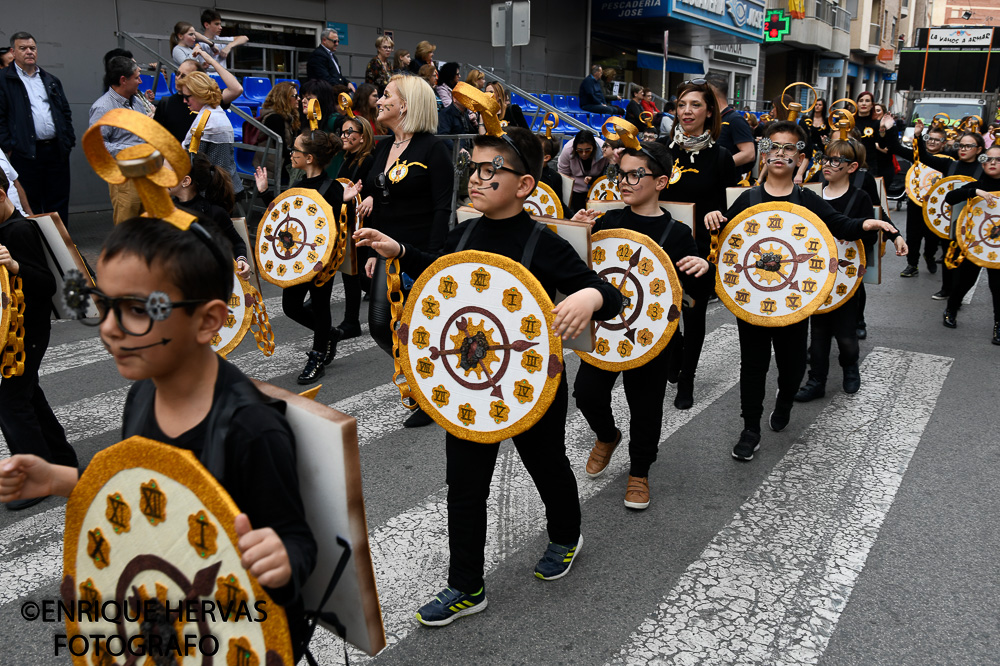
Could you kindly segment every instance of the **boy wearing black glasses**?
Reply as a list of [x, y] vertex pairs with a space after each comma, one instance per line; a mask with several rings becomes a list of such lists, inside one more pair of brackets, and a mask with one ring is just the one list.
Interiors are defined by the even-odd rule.
[[[766, 379], [773, 345], [778, 372], [778, 396], [768, 422], [772, 430], [779, 433], [788, 425], [795, 395], [805, 372], [808, 330], [808, 318], [786, 326], [758, 326], [737, 318], [741, 355], [740, 382], [742, 415], [744, 428], [732, 452], [735, 460], [750, 461], [759, 447]], [[805, 207], [821, 218], [834, 236], [847, 240], [857, 240], [867, 231], [881, 230], [893, 233], [897, 230], [889, 223], [873, 219], [850, 218], [836, 210], [819, 196], [792, 183], [795, 172], [805, 158], [804, 151], [807, 139], [806, 131], [795, 122], [780, 121], [769, 124], [760, 148], [767, 161], [768, 178], [763, 186], [752, 187], [742, 193], [724, 216], [716, 210], [705, 216], [705, 225], [715, 232], [728, 220], [759, 203], [786, 202]]]
[[[39, 383], [38, 371], [49, 342], [51, 301], [56, 289], [56, 282], [48, 267], [38, 234], [29, 221], [23, 217], [6, 194], [9, 184], [6, 175], [0, 170], [0, 265], [7, 269], [13, 287], [15, 276], [21, 279], [24, 302], [24, 369], [21, 375], [0, 380], [0, 430], [13, 454], [34, 454], [52, 464], [77, 468], [77, 456], [47, 401]], [[43, 501], [49, 492], [36, 497], [11, 501], [6, 504], [8, 510], [24, 509]]]
[[[539, 139], [526, 129], [509, 128], [505, 136], [476, 136], [468, 168], [471, 202], [484, 216], [464, 222], [449, 233], [442, 253], [427, 252], [409, 243], [400, 243], [375, 229], [367, 228], [354, 232], [359, 246], [369, 246], [385, 258], [399, 258], [401, 271], [417, 276], [440, 256], [464, 250], [482, 250], [502, 255], [523, 263], [553, 299], [557, 290], [569, 296], [554, 308], [556, 328], [564, 340], [581, 334], [590, 319], [602, 320], [614, 317], [622, 310], [622, 294], [595, 274], [564, 239], [532, 220], [522, 207], [535, 188], [542, 169], [542, 148]], [[482, 611], [487, 605], [483, 579], [487, 530], [487, 499], [500, 445], [469, 442], [448, 433], [446, 439], [450, 560], [448, 586], [418, 610], [416, 618], [425, 625], [444, 626], [463, 616]], [[567, 574], [582, 544], [580, 507], [576, 480], [565, 452], [565, 431], [568, 397], [565, 370], [555, 397], [545, 414], [529, 429], [513, 438], [514, 445], [539, 491], [547, 512], [549, 546], [533, 572], [539, 579], [554, 580]]]
[[[625, 507], [639, 510], [647, 508], [650, 500], [649, 470], [657, 455], [661, 429], [669, 353], [666, 349], [644, 365], [620, 372], [603, 369], [587, 363], [581, 364], [574, 383], [574, 396], [578, 406], [597, 437], [586, 465], [586, 473], [592, 479], [605, 473], [612, 455], [623, 437], [616, 425], [611, 402], [611, 393], [620, 373], [631, 415], [629, 447], [630, 468], [625, 497]], [[668, 187], [673, 159], [668, 149], [659, 143], [641, 143], [639, 149], [626, 148], [615, 178], [626, 208], [609, 211], [595, 221], [597, 211], [579, 211], [573, 220], [591, 222], [594, 232], [613, 229], [626, 229], [644, 234], [660, 245], [673, 261], [683, 283], [687, 283], [689, 277], [700, 277], [709, 271], [709, 263], [699, 255], [691, 228], [674, 220], [659, 207], [659, 195]]]

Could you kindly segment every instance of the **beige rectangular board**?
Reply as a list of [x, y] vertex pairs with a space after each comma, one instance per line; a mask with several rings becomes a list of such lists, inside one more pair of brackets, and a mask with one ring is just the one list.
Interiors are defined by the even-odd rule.
[[[323, 611], [334, 613], [345, 628], [346, 640], [369, 655], [374, 655], [387, 645], [368, 538], [368, 530], [362, 489], [360, 459], [355, 418], [312, 400], [255, 379], [255, 384], [265, 395], [286, 402], [286, 417], [295, 435], [299, 489], [307, 519], [318, 547], [316, 567], [304, 587], [303, 596], [307, 612], [316, 609], [344, 550], [337, 542], [338, 535], [350, 544], [351, 554], [347, 565]], [[321, 620], [322, 624], [332, 631], [337, 630]]]
[[573, 191], [574, 180], [572, 177], [565, 174], [560, 174], [562, 182], [562, 201], [565, 208], [569, 206]]
[[[74, 318], [76, 314], [69, 311], [63, 300], [63, 289], [66, 273], [73, 269], [78, 270], [92, 286], [93, 281], [82, 257], [57, 213], [48, 213], [28, 217], [39, 233], [49, 268], [56, 280], [57, 288], [52, 298], [52, 304], [55, 318], [60, 319]], [[95, 303], [91, 299], [88, 303], [87, 318], [98, 317], [99, 313]]]
[[883, 177], [875, 177], [875, 180], [879, 196], [881, 209], [885, 211], [886, 219], [888, 219], [888, 213], [889, 209], [887, 196], [885, 182]]
[[[661, 201], [659, 204], [660, 208], [670, 214], [673, 218], [689, 227], [694, 235], [695, 205], [690, 203]], [[602, 212], [624, 208], [626, 204], [622, 201], [618, 200], [589, 200], [586, 205], [588, 210], [596, 210]]]

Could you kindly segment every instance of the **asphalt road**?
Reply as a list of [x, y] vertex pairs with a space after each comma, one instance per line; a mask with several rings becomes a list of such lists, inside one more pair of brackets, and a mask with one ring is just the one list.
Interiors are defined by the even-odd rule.
[[[439, 630], [419, 626], [412, 613], [446, 582], [447, 548], [443, 508], [445, 485], [443, 433], [437, 426], [404, 431], [405, 412], [388, 383], [392, 365], [366, 335], [342, 344], [317, 399], [357, 417], [368, 523], [389, 647], [373, 660], [351, 650], [349, 663], [426, 664], [978, 664], [997, 663], [1000, 551], [995, 465], [999, 428], [1000, 348], [989, 344], [993, 320], [985, 279], [960, 314], [956, 331], [941, 326], [943, 304], [928, 297], [940, 287], [940, 275], [900, 279], [903, 258], [885, 257], [883, 285], [868, 287], [869, 339], [862, 342], [862, 390], [852, 397], [839, 392], [840, 373], [834, 361], [826, 398], [795, 407], [789, 427], [780, 434], [765, 430], [761, 450], [751, 463], [734, 462], [729, 453], [739, 434], [738, 348], [734, 316], [716, 303], [709, 308], [709, 333], [692, 411], [674, 411], [669, 386], [659, 458], [650, 473], [651, 506], [639, 513], [622, 506], [627, 474], [625, 447], [618, 450], [608, 473], [593, 481], [581, 471], [593, 437], [571, 403], [566, 441], [583, 502], [585, 542], [569, 576], [554, 582], [537, 581], [531, 570], [546, 546], [544, 513], [535, 491], [509, 442], [503, 445], [494, 478], [487, 566], [488, 610]], [[51, 499], [25, 512], [0, 511], [0, 664], [57, 664], [70, 659], [53, 657], [53, 638], [62, 626], [22, 620], [20, 607], [27, 600], [56, 599], [61, 572], [63, 500]], [[56, 322], [41, 384], [84, 462], [119, 439], [121, 405], [127, 385], [97, 343], [94, 330], [72, 322]], [[309, 343], [306, 331], [287, 319], [275, 300], [271, 309], [279, 353], [265, 360], [249, 340], [229, 356], [250, 374], [294, 391]], [[75, 215], [69, 229], [92, 264], [110, 224], [108, 214]], [[344, 663], [343, 644], [324, 631], [312, 643], [321, 664]], [[334, 322], [339, 321], [344, 304], [339, 279], [334, 291]], [[628, 419], [620, 389], [616, 398], [622, 424]], [[571, 381], [580, 362], [570, 354], [566, 360]], [[268, 284], [264, 296], [275, 299], [280, 292]]]

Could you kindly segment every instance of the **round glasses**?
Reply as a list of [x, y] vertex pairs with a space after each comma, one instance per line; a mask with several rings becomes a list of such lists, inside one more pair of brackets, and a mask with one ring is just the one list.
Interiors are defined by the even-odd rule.
[[652, 178], [652, 174], [646, 171], [645, 167], [638, 167], [640, 168], [630, 171], [625, 171], [619, 170], [614, 173], [611, 178], [618, 186], [623, 182], [631, 186], [638, 185], [641, 179], [648, 176]]
[[465, 166], [466, 171], [470, 179], [473, 174], [478, 174], [478, 178], [484, 182], [492, 180], [498, 171], [503, 170], [514, 174], [520, 176], [525, 174], [502, 165], [502, 159], [498, 165], [495, 160], [492, 162], [475, 162], [469, 161]]

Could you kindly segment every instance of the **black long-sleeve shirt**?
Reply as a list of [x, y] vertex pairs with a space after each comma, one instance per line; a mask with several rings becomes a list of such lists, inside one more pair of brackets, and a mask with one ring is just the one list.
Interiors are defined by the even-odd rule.
[[0, 224], [0, 245], [7, 247], [11, 256], [19, 265], [18, 275], [21, 279], [25, 303], [25, 347], [30, 350], [32, 341], [43, 335], [47, 337], [51, 327], [50, 316], [52, 309], [51, 300], [57, 289], [56, 281], [48, 267], [45, 254], [38, 232], [30, 222], [16, 210], [9, 218]]
[[[617, 316], [622, 306], [622, 295], [610, 283], [603, 280], [582, 260], [570, 244], [549, 229], [545, 229], [538, 237], [536, 247], [528, 269], [539, 281], [550, 298], [554, 300], [557, 291], [569, 295], [585, 288], [595, 288], [603, 295], [603, 305], [592, 315], [594, 320], [605, 320]], [[519, 262], [523, 255], [526, 244], [536, 224], [527, 213], [522, 211], [515, 217], [497, 220], [481, 217], [463, 249], [485, 251], [505, 256]], [[467, 220], [452, 230], [447, 236], [441, 251], [427, 251], [409, 242], [402, 242], [406, 252], [400, 260], [402, 270], [412, 276], [420, 275], [438, 257], [455, 252], [467, 226], [475, 220]]]
[[[302, 590], [316, 563], [317, 545], [306, 520], [298, 483], [294, 436], [285, 416], [278, 410], [265, 405], [255, 405], [236, 410], [228, 424], [228, 431], [224, 440], [225, 488], [241, 511], [247, 514], [253, 529], [271, 527], [280, 538], [287, 552], [291, 569], [291, 581], [281, 588], [267, 588], [268, 594], [286, 609], [293, 646], [298, 657], [298, 648], [306, 630]], [[137, 382], [130, 390], [125, 403], [123, 422], [129, 423], [129, 410], [148, 407], [147, 417], [135, 434], [191, 452], [200, 459], [210, 434], [207, 429], [213, 415], [211, 411], [200, 424], [175, 438], [168, 437], [158, 425], [153, 408], [135, 403], [135, 398], [142, 382]], [[220, 396], [236, 383], [250, 381], [234, 366], [219, 357], [219, 368], [213, 396], [213, 411], [220, 403]]]
[[[846, 192], [837, 198], [824, 200], [838, 212], [843, 214], [850, 218], [868, 219], [872, 216], [873, 206], [870, 196], [865, 191], [849, 186]], [[872, 246], [878, 237], [878, 231], [866, 231], [861, 238], [866, 247]], [[892, 241], [899, 233], [888, 234], [887, 238]]]
[[[981, 167], [978, 161], [966, 162], [956, 160], [942, 154], [931, 153], [927, 148], [923, 137], [914, 137], [918, 151], [918, 161], [940, 172], [946, 176], [951, 175], [962, 175], [976, 178], [981, 172]], [[886, 131], [885, 142], [890, 152], [906, 159], [912, 159], [912, 152], [900, 143], [897, 133], [893, 130]]]
[[[394, 143], [390, 140], [381, 141], [376, 147], [372, 167], [363, 185], [364, 196], [373, 196], [373, 210], [367, 226], [378, 230], [401, 242], [411, 243], [427, 251], [440, 251], [444, 246], [451, 214], [454, 168], [446, 146], [436, 136], [426, 133], [419, 133], [414, 135], [399, 158], [398, 163], [407, 165], [406, 176], [394, 183], [386, 173], [388, 155]], [[380, 174], [384, 176], [383, 186], [379, 186]]]
[[[593, 233], [614, 229], [626, 229], [647, 235], [655, 242], [659, 242], [668, 226], [672, 226], [661, 246], [675, 264], [680, 259], [687, 256], [698, 256], [698, 247], [688, 226], [678, 221], [674, 221], [668, 213], [664, 212], [660, 215], [650, 217], [638, 215], [628, 206], [621, 209], [608, 211], [597, 220], [592, 229]], [[686, 291], [692, 277], [679, 270], [678, 275]]]
[[1000, 191], [1000, 178], [994, 178], [984, 174], [976, 181], [967, 183], [961, 187], [957, 188], [946, 194], [945, 199], [946, 203], [952, 205], [975, 197], [977, 188], [989, 192], [995, 192]]
[[[820, 196], [805, 188], [800, 188], [800, 205], [813, 212], [826, 224], [833, 236], [843, 240], [857, 240], [862, 239], [865, 233], [863, 223], [870, 215], [857, 218], [851, 218], [840, 212]], [[727, 213], [726, 218], [730, 221], [745, 210], [750, 207], [751, 192], [756, 188], [750, 188], [739, 196]], [[792, 195], [776, 196], [769, 193], [763, 186], [759, 186], [761, 191], [762, 203], [777, 202], [784, 202], [791, 203]]]

